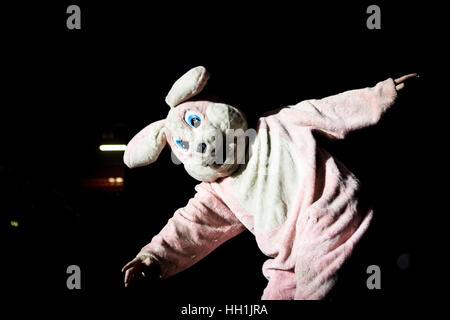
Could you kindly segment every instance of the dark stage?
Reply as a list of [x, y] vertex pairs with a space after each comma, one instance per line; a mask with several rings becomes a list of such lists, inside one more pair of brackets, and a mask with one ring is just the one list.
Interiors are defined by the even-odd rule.
[[[374, 85], [379, 81], [413, 72], [421, 75], [401, 92], [396, 103], [377, 126], [351, 133], [345, 140], [331, 141], [319, 137], [319, 143], [353, 172], [362, 182], [376, 209], [373, 224], [343, 271], [341, 280], [326, 301], [311, 305], [297, 303], [273, 304], [272, 315], [275, 319], [279, 310], [315, 312], [315, 308], [343, 306], [358, 302], [372, 306], [395, 302], [406, 304], [421, 298], [429, 279], [422, 274], [427, 266], [424, 230], [430, 227], [422, 216], [433, 211], [425, 200], [431, 197], [431, 177], [420, 168], [434, 166], [429, 157], [431, 125], [429, 98], [432, 94], [429, 63], [441, 53], [429, 33], [437, 27], [431, 23], [430, 13], [440, 10], [407, 3], [401, 5], [379, 4], [382, 14], [380, 31], [366, 28], [368, 3], [349, 4], [315, 2], [311, 4], [253, 3], [164, 4], [111, 1], [80, 1], [55, 3], [22, 3], [3, 7], [2, 84], [0, 174], [0, 213], [2, 233], [3, 290], [17, 305], [38, 302], [43, 310], [53, 310], [57, 305], [77, 303], [108, 305], [109, 310], [130, 305], [155, 312], [166, 312], [167, 317], [182, 319], [180, 308], [189, 305], [262, 304], [259, 300], [267, 281], [260, 271], [265, 258], [248, 231], [227, 242], [191, 268], [167, 280], [143, 282], [125, 289], [121, 269], [164, 225], [176, 209], [183, 207], [194, 194], [197, 182], [186, 173], [182, 165], [173, 165], [167, 147], [157, 162], [147, 167], [129, 170], [122, 162], [123, 151], [103, 152], [98, 149], [101, 144], [125, 144], [143, 127], [166, 116], [169, 109], [163, 100], [173, 82], [188, 69], [203, 64], [211, 74], [210, 89], [225, 101], [242, 109], [253, 126], [262, 113], [312, 98], [319, 98], [345, 91]], [[81, 7], [81, 30], [68, 30], [66, 7], [75, 3]], [[381, 270], [381, 290], [367, 290], [368, 265], [378, 265]], [[78, 265], [81, 271], [81, 289], [69, 290], [66, 285], [69, 265]]]

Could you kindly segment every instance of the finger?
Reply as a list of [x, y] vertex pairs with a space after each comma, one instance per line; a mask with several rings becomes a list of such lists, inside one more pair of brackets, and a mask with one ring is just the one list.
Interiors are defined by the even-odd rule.
[[135, 265], [135, 264], [140, 260], [136, 258], [126, 264], [122, 269], [121, 271], [123, 272]]
[[401, 83], [395, 87], [397, 91], [398, 91], [404, 88], [405, 84], [403, 83]]
[[417, 77], [417, 73], [413, 73], [411, 74], [405, 75], [401, 77], [394, 80], [395, 83], [398, 84], [399, 84], [410, 78]]
[[124, 286], [126, 287], [128, 286], [129, 278], [129, 270], [127, 270], [124, 277]]
[[410, 78], [417, 77], [417, 73], [411, 73], [413, 74], [408, 74], [398, 78], [394, 80], [396, 83], [400, 83]]
[[130, 269], [128, 270], [127, 270], [125, 274], [124, 281], [125, 287], [128, 287], [129, 284], [134, 277], [134, 269]]

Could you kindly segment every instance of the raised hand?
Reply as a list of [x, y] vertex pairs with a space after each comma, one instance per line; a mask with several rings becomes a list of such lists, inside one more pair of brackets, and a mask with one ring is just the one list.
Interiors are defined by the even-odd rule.
[[405, 84], [406, 83], [408, 79], [415, 78], [419, 78], [419, 75], [416, 73], [411, 73], [398, 78], [394, 80], [394, 82], [396, 85], [396, 90], [398, 91], [404, 88]]

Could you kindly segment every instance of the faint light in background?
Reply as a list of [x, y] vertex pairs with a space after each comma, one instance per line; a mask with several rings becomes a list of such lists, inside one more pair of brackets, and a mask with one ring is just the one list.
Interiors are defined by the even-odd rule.
[[111, 191], [117, 189], [121, 191], [124, 185], [124, 178], [122, 177], [97, 177], [95, 178], [88, 178], [82, 179], [81, 184], [84, 187], [91, 190], [100, 190], [105, 187], [105, 191]]
[[19, 222], [15, 220], [11, 220], [10, 223], [11, 226], [14, 227], [18, 227], [19, 226]]
[[109, 179], [108, 177], [108, 182], [112, 184], [121, 185], [123, 184], [124, 180], [122, 177], [118, 177], [114, 178], [115, 177], [110, 177]]
[[402, 254], [398, 257], [397, 262], [398, 267], [402, 270], [405, 270], [409, 267], [410, 263], [410, 255], [406, 253], [404, 254]]
[[126, 145], [124, 144], [103, 144], [105, 145], [100, 145], [99, 148], [102, 151], [123, 151], [126, 149]]

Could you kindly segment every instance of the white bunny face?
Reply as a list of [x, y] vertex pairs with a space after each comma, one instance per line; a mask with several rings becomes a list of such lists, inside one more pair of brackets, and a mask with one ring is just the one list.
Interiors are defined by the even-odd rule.
[[204, 181], [213, 181], [221, 177], [231, 175], [242, 161], [246, 148], [236, 148], [237, 142], [247, 128], [246, 121], [239, 110], [229, 105], [205, 101], [184, 102], [171, 110], [166, 119], [166, 138], [175, 155], [182, 161], [188, 173], [197, 180]]
[[154, 122], [139, 132], [129, 143], [124, 155], [124, 161], [129, 168], [146, 165], [154, 162], [167, 142], [176, 156], [184, 165], [188, 173], [197, 180], [204, 181], [213, 181], [219, 178], [231, 175], [245, 159], [245, 132], [247, 128], [247, 123], [242, 113], [237, 109], [227, 104], [208, 101], [185, 101], [202, 91], [208, 79], [208, 74], [204, 67], [196, 67], [189, 71], [177, 80], [167, 96], [166, 101], [171, 108], [166, 119]]

